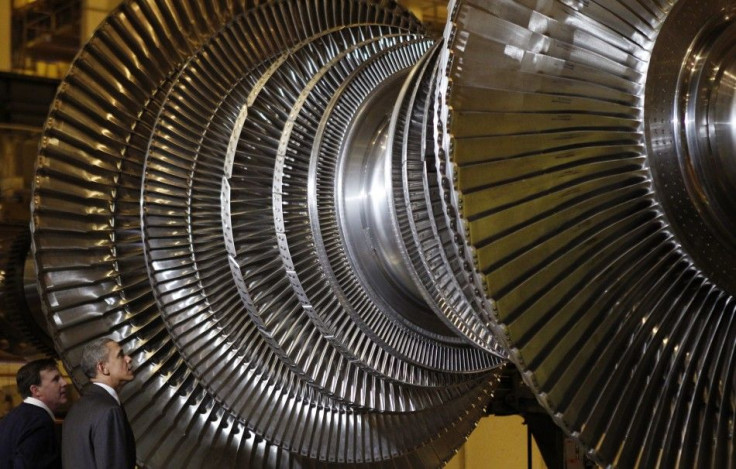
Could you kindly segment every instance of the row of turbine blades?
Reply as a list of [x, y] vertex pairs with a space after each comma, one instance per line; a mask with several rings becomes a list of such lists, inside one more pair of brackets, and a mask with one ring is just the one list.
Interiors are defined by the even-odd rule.
[[[60, 87], [43, 133], [33, 190], [32, 247], [42, 305], [55, 345], [79, 386], [86, 381], [78, 367], [81, 346], [102, 334], [116, 338], [134, 358], [137, 378], [121, 394], [137, 438], [139, 463], [146, 467], [304, 467], [327, 465], [425, 467], [444, 465], [481, 418], [497, 384], [501, 367], [510, 360], [557, 424], [583, 444], [597, 463], [625, 467], [724, 467], [733, 463], [733, 304], [728, 270], [703, 264], [713, 248], [696, 249], [678, 211], [684, 195], [668, 186], [671, 164], [685, 149], [669, 147], [651, 131], [677, 119], [655, 117], [678, 104], [647, 101], [664, 87], [647, 79], [649, 69], [660, 70], [659, 55], [675, 54], [662, 43], [679, 29], [697, 38], [693, 60], [707, 56], [707, 40], [715, 41], [714, 64], [730, 43], [733, 7], [726, 0], [662, 2], [655, 0], [468, 0], [451, 2], [444, 36], [434, 42], [414, 17], [392, 1], [340, 0], [211, 1], [131, 0], [121, 5], [86, 44]], [[702, 88], [686, 104], [713, 95], [718, 119], [726, 117], [728, 72], [685, 82]], [[713, 149], [725, 148], [723, 134], [703, 126]], [[685, 18], [704, 18], [702, 33]], [[728, 190], [688, 191], [721, 197]], [[704, 83], [724, 84], [712, 92]]]

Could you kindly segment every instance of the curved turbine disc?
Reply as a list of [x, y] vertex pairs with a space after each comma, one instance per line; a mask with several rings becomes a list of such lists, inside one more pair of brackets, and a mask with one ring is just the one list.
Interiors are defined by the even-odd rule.
[[[113, 13], [81, 52], [59, 90], [44, 132], [33, 193], [32, 239], [42, 303], [60, 353], [77, 384], [86, 382], [77, 365], [83, 344], [105, 334], [121, 342], [137, 366], [136, 378], [121, 393], [137, 439], [139, 460], [147, 467], [300, 467], [326, 463], [419, 466], [440, 466], [465, 439], [483, 413], [504, 354], [489, 341], [483, 349], [457, 335], [446, 323], [418, 309], [404, 315], [402, 308], [380, 309], [371, 304], [392, 297], [358, 292], [340, 249], [348, 251], [358, 245], [333, 239], [327, 250], [310, 242], [318, 236], [329, 238], [332, 227], [350, 211], [336, 202], [325, 208], [325, 184], [339, 184], [345, 176], [317, 164], [330, 140], [316, 134], [341, 114], [352, 127], [365, 114], [387, 117], [372, 95], [397, 82], [430, 47], [415, 19], [392, 2], [279, 0], [261, 4], [187, 1], [174, 4], [144, 0], [127, 2]], [[337, 234], [344, 237], [352, 225], [342, 224]], [[344, 145], [337, 153], [351, 155], [352, 148]], [[383, 280], [369, 277], [372, 286]]]
[[734, 306], [734, 237], [733, 54], [736, 38], [733, 2], [620, 0], [582, 2], [507, 0], [470, 0], [453, 2], [438, 87], [440, 103], [438, 149], [448, 155], [448, 178], [454, 182], [454, 200], [468, 229], [461, 233], [474, 253], [478, 277], [494, 301], [494, 322], [514, 361], [542, 403], [562, 427], [588, 447], [597, 462], [622, 467], [728, 467], [733, 465], [735, 315]]

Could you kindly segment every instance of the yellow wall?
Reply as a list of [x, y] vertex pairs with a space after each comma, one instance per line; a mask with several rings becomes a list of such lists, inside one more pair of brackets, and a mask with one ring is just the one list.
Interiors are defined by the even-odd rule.
[[[527, 428], [523, 423], [523, 418], [519, 416], [508, 416], [504, 417], [490, 416], [481, 420], [478, 426], [458, 453], [447, 465], [445, 469], [528, 469], [527, 452]], [[532, 469], [547, 469], [535, 443], [533, 443], [532, 454]]]
[[101, 22], [106, 18], [109, 13], [121, 3], [121, 0], [82, 0], [82, 15], [80, 36], [82, 44], [86, 43]]
[[11, 67], [11, 22], [12, 0], [0, 0], [0, 71], [10, 71]]
[[[12, 9], [21, 7], [36, 0], [0, 0], [0, 71], [14, 71], [20, 73], [26, 73], [51, 78], [61, 78], [65, 74], [69, 64], [61, 61], [53, 62], [39, 61], [26, 66], [26, 68], [13, 70], [11, 42], [11, 27]], [[80, 45], [86, 42], [101, 22], [105, 19], [109, 12], [116, 8], [122, 0], [83, 0], [80, 24]]]

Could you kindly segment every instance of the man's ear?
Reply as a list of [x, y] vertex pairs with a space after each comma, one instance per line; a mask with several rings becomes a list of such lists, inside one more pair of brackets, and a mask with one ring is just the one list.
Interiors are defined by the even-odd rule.
[[30, 395], [35, 398], [37, 394], [39, 386], [34, 384], [30, 386]]
[[104, 362], [98, 362], [97, 365], [97, 371], [98, 375], [107, 375], [108, 373], [106, 369], [105, 364]]

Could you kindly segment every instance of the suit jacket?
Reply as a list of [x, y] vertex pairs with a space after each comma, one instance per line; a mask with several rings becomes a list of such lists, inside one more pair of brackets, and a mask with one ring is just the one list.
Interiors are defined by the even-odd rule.
[[62, 435], [62, 461], [65, 469], [134, 469], [136, 461], [135, 439], [124, 410], [112, 396], [102, 387], [92, 384], [86, 388], [80, 400], [75, 403], [64, 419]]
[[0, 420], [0, 469], [41, 468], [61, 469], [60, 447], [57, 439], [54, 421], [44, 409], [28, 403], [22, 403]]

